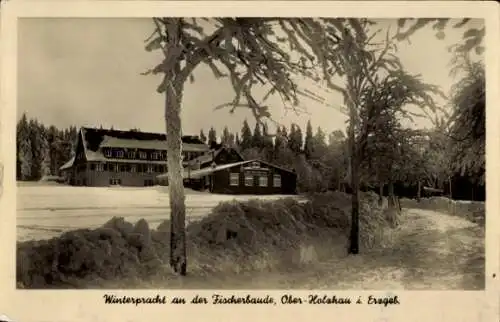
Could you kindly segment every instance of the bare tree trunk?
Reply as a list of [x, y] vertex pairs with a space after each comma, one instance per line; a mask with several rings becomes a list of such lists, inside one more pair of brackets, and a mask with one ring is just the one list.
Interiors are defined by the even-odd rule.
[[383, 203], [383, 190], [384, 186], [383, 183], [380, 182], [379, 185], [379, 205], [381, 206]]
[[354, 121], [356, 116], [355, 114], [354, 107], [351, 102], [351, 123], [349, 127], [349, 145], [351, 157], [350, 159], [351, 181], [352, 196], [351, 223], [350, 241], [349, 254], [359, 254], [359, 170], [359, 165], [357, 153], [357, 149], [355, 143], [355, 136]]
[[[171, 225], [170, 248], [170, 265], [175, 272], [183, 276], [186, 275], [187, 270], [186, 247], [186, 238], [185, 215], [186, 217], [184, 186], [183, 187], [182, 146], [181, 106], [185, 80], [181, 73], [181, 67], [180, 56], [175, 57], [170, 57], [170, 63], [167, 67], [164, 75], [165, 97], [165, 112], [167, 155], [168, 183], [169, 191], [169, 199], [171, 214], [170, 219]], [[167, 27], [167, 30], [169, 46], [168, 51], [172, 53], [180, 53], [182, 32], [182, 23], [180, 19], [173, 19]]]
[[394, 186], [392, 180], [390, 180], [388, 186], [388, 207], [392, 209], [395, 208], [396, 205], [394, 193]]
[[452, 189], [452, 179], [450, 175], [449, 178], [449, 197], [452, 201], [453, 198]]
[[181, 158], [182, 150], [181, 118], [182, 84], [173, 84], [166, 91], [165, 114], [166, 129], [167, 153], [168, 182], [169, 192], [169, 198], [171, 213], [170, 219], [171, 223], [170, 258], [170, 264], [174, 271], [181, 275], [186, 275], [187, 266], [186, 253], [185, 212], [185, 198], [182, 173], [182, 162]]

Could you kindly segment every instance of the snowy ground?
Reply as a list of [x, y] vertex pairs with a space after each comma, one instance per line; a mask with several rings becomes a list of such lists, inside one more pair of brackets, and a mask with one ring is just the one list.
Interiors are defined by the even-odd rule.
[[[361, 252], [358, 256], [347, 256], [344, 249], [335, 256], [316, 261], [294, 268], [284, 270], [260, 271], [253, 271], [239, 274], [228, 272], [206, 275], [192, 274], [182, 278], [167, 273], [157, 276], [152, 276], [146, 280], [130, 279], [111, 280], [90, 285], [87, 288], [122, 289], [165, 289], [283, 289], [390, 290], [482, 290], [485, 286], [484, 228], [462, 218], [428, 210], [404, 209], [400, 227], [390, 232], [392, 237], [386, 246]], [[340, 245], [329, 247], [345, 247]]]
[[[127, 221], [134, 222], [142, 218], [146, 219], [153, 228], [169, 217], [169, 204], [167, 187], [160, 186], [135, 188], [123, 187], [110, 188], [106, 187], [76, 187], [57, 184], [39, 183], [18, 183], [17, 192], [17, 240], [22, 241], [36, 239], [44, 239], [56, 236], [65, 231], [77, 228], [92, 228], [100, 226], [114, 216], [124, 217]], [[279, 195], [256, 196], [250, 195], [231, 195], [213, 194], [186, 189], [187, 220], [190, 221], [198, 219], [208, 214], [212, 208], [223, 201], [234, 200], [247, 200], [255, 198], [276, 199], [286, 197]]]

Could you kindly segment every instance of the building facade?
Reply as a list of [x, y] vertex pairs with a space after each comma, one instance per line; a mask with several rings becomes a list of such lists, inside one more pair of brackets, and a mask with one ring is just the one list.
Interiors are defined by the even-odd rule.
[[243, 157], [238, 151], [233, 148], [227, 147], [221, 147], [217, 149], [213, 149], [206, 153], [200, 156], [190, 160], [186, 162], [185, 171], [193, 170], [197, 170], [216, 165], [220, 165], [239, 162], [244, 161]]
[[[296, 190], [297, 176], [295, 172], [260, 160], [248, 160], [234, 163], [230, 163], [219, 165], [216, 164], [196, 170], [184, 171], [184, 179], [188, 181], [190, 186], [195, 189], [202, 190], [206, 189], [213, 193], [232, 194], [250, 194], [254, 195], [265, 194], [297, 194]], [[165, 174], [159, 176], [162, 178]]]
[[[134, 131], [122, 131], [81, 127], [76, 143], [75, 156], [60, 168], [66, 182], [72, 185], [91, 186], [108, 186], [112, 185], [131, 186], [150, 186], [155, 184], [157, 175], [167, 171], [166, 162], [167, 151], [166, 136], [163, 134]], [[182, 136], [184, 162], [188, 162], [193, 159], [205, 154], [210, 148], [195, 136]]]

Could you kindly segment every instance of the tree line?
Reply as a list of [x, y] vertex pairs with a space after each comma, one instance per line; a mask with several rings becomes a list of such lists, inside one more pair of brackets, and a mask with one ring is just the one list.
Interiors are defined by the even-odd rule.
[[260, 159], [286, 168], [293, 169], [298, 175], [298, 190], [302, 192], [315, 192], [329, 190], [343, 189], [343, 185], [346, 181], [346, 165], [347, 159], [345, 141], [345, 134], [340, 130], [336, 130], [330, 133], [318, 126], [314, 131], [311, 121], [307, 121], [306, 130], [302, 131], [300, 125], [293, 123], [288, 128], [283, 125], [277, 125], [275, 130], [271, 134], [268, 124], [257, 122], [252, 130], [247, 121], [243, 120], [241, 131], [234, 133], [229, 131], [226, 125], [218, 137], [216, 130], [212, 127], [208, 130], [207, 136], [202, 128], [199, 135], [202, 141], [210, 145], [219, 144], [233, 148], [240, 152], [245, 159]]
[[59, 175], [59, 168], [74, 156], [74, 144], [75, 146], [78, 131], [75, 125], [63, 129], [59, 129], [52, 125], [46, 126], [35, 118], [28, 118], [24, 112], [17, 123], [16, 144], [16, 176], [17, 180], [26, 181], [36, 181], [48, 176], [55, 176]]
[[[484, 199], [484, 165], [479, 158], [473, 158], [468, 149], [463, 147], [464, 141], [456, 141], [441, 128], [426, 130], [402, 128], [390, 119], [373, 126], [378, 134], [367, 139], [366, 154], [360, 168], [361, 190], [371, 190], [385, 196], [393, 194], [413, 198], [423, 197], [425, 188], [440, 190], [446, 195], [471, 200]], [[269, 133], [268, 123], [256, 123], [253, 131], [245, 119], [239, 132], [231, 132], [226, 125], [219, 136], [215, 128], [211, 126], [206, 135], [204, 130], [200, 129], [199, 138], [208, 145], [221, 145], [233, 148], [240, 152], [245, 159], [260, 159], [295, 171], [298, 176], [298, 191], [304, 193], [310, 193], [334, 190], [346, 192], [350, 191], [349, 176], [349, 158], [347, 137], [343, 131], [335, 130], [330, 133], [318, 126], [314, 132], [310, 119], [304, 132], [298, 124], [292, 123], [289, 129], [283, 125], [278, 125], [273, 133]], [[465, 161], [458, 156], [464, 153], [468, 155], [473, 165], [464, 168]], [[453, 131], [460, 132], [455, 124]]]

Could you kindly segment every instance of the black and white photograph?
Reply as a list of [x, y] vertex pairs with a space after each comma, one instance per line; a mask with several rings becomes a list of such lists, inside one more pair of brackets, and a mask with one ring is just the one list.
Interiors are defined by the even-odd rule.
[[486, 104], [485, 56], [489, 49], [485, 41], [486, 27], [484, 19], [463, 17], [417, 18], [377, 18], [359, 17], [211, 17], [77, 18], [71, 17], [19, 18], [17, 32], [17, 95], [15, 144], [16, 210], [16, 289], [305, 290], [485, 290]]

